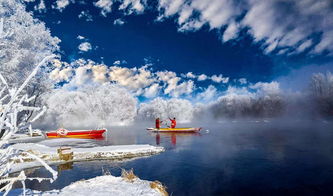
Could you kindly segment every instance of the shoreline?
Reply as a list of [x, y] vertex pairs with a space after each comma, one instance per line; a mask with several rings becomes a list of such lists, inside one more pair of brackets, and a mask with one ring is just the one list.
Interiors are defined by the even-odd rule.
[[[68, 163], [73, 162], [96, 161], [101, 160], [114, 160], [119, 161], [128, 159], [148, 157], [154, 155], [164, 152], [166, 150], [162, 147], [158, 147], [146, 144], [136, 145], [123, 145], [107, 146], [87, 148], [71, 148], [72, 159], [68, 160], [61, 159], [59, 153], [57, 153], [58, 147], [50, 147], [43, 145], [31, 143], [21, 143], [10, 146], [13, 148], [20, 150], [27, 151], [37, 156], [43, 160], [49, 165], [56, 165]], [[13, 160], [18, 163], [14, 163], [10, 173], [15, 173], [25, 169], [40, 167], [43, 165], [39, 162], [34, 160], [28, 159], [23, 159], [23, 163], [19, 160]]]

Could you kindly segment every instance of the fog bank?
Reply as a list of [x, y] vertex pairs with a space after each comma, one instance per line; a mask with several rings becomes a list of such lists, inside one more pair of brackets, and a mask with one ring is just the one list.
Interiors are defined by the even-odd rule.
[[197, 102], [198, 98], [165, 98], [159, 97], [139, 103], [137, 97], [125, 88], [121, 87], [116, 84], [91, 84], [82, 86], [76, 89], [69, 90], [65, 87], [51, 91], [51, 92], [43, 97], [44, 102], [48, 109], [44, 119], [40, 121], [40, 125], [46, 124], [55, 127], [63, 126], [70, 127], [96, 127], [114, 125], [128, 125], [134, 122], [145, 121], [153, 122], [154, 119], [158, 117], [164, 120], [175, 117], [181, 123], [187, 123], [195, 121], [229, 120], [249, 118], [262, 119], [282, 118], [295, 119], [314, 119], [321, 118], [330, 119], [333, 115], [333, 74], [329, 72], [313, 74], [309, 83], [308, 88], [300, 92], [292, 92], [281, 89], [278, 82], [249, 84], [246, 86], [230, 86], [215, 99], [208, 101]]

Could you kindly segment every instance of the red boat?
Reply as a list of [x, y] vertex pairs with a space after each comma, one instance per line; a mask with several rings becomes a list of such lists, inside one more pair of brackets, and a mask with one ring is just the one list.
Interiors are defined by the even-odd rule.
[[74, 130], [70, 131], [66, 129], [62, 128], [59, 129], [55, 131], [46, 132], [46, 136], [49, 138], [72, 138], [91, 139], [98, 139], [103, 138], [103, 133], [107, 131], [107, 129], [86, 130]]

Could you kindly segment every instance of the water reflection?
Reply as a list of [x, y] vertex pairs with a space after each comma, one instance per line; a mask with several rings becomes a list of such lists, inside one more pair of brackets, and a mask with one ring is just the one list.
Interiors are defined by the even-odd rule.
[[73, 166], [74, 162], [66, 162], [68, 163], [61, 164], [57, 166], [57, 170], [60, 174], [62, 171], [69, 170], [73, 169]]
[[156, 135], [155, 136], [156, 145], [160, 145], [161, 143], [161, 136], [162, 138], [162, 139], [169, 140], [171, 143], [173, 147], [175, 147], [177, 143], [177, 137], [186, 137], [201, 136], [201, 134], [199, 133], [151, 133]]

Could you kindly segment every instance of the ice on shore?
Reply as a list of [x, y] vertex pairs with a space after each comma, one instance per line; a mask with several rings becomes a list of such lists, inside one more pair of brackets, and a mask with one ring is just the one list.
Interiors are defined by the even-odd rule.
[[[62, 164], [68, 162], [86, 161], [97, 160], [119, 160], [139, 157], [155, 155], [164, 151], [164, 147], [157, 147], [146, 144], [138, 145], [126, 145], [108, 146], [104, 146], [88, 148], [71, 148], [73, 155], [72, 159], [68, 161], [61, 159], [57, 151], [58, 147], [51, 147], [39, 144], [31, 143], [19, 143], [11, 146], [16, 149], [27, 151], [34, 154], [44, 160], [48, 165]], [[23, 163], [18, 159], [11, 169], [11, 173], [17, 172], [29, 168], [38, 167], [42, 165], [39, 162], [28, 159], [23, 159]]]

